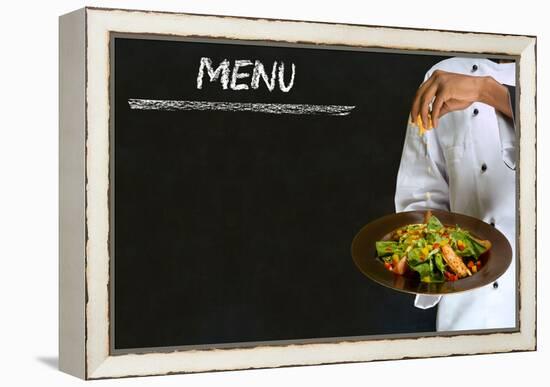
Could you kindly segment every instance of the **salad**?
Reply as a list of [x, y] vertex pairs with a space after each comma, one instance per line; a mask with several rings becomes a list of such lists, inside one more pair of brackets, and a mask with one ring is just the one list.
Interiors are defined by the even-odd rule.
[[438, 218], [432, 215], [431, 211], [427, 211], [425, 216], [424, 223], [410, 224], [399, 228], [392, 232], [390, 239], [376, 242], [377, 257], [381, 259], [386, 268], [396, 274], [402, 275], [418, 273], [421, 281], [427, 283], [434, 283], [457, 280], [471, 275], [477, 272], [483, 264], [480, 256], [491, 248], [491, 242], [487, 240], [481, 240], [474, 237], [467, 231], [457, 226], [443, 225]]

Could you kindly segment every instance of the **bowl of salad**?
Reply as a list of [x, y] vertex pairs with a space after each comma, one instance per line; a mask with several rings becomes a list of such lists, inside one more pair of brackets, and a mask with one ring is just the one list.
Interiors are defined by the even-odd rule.
[[427, 209], [422, 211], [413, 211], [397, 213], [380, 218], [364, 226], [354, 238], [351, 249], [353, 260], [360, 271], [373, 281], [396, 290], [416, 294], [447, 294], [471, 290], [492, 283], [507, 270], [512, 260], [512, 249], [506, 237], [495, 227], [478, 219], [466, 215], [444, 211]]

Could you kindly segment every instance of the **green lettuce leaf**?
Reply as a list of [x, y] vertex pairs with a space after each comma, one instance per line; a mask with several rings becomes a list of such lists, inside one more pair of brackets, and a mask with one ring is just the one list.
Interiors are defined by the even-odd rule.
[[401, 256], [403, 253], [403, 249], [401, 244], [395, 241], [377, 241], [376, 244], [376, 248], [378, 257], [382, 257], [396, 253]]
[[443, 274], [445, 271], [445, 266], [446, 266], [445, 262], [441, 253], [436, 253], [434, 259], [436, 266], [441, 273]]
[[444, 278], [443, 274], [437, 271], [434, 271], [434, 266], [431, 259], [428, 260], [413, 267], [410, 267], [414, 270], [419, 273], [420, 278], [422, 282], [431, 283], [444, 282]]
[[[469, 233], [465, 231], [453, 231], [450, 235], [452, 243], [453, 248], [458, 255], [463, 257], [470, 256], [474, 257], [476, 259], [487, 250], [486, 247], [481, 244], [477, 241], [471, 237]], [[458, 240], [462, 240], [465, 246], [463, 250], [458, 249], [457, 244]]]
[[426, 239], [429, 244], [433, 244], [437, 242], [440, 242], [442, 238], [440, 234], [436, 232], [428, 232], [426, 236]]
[[439, 220], [438, 218], [433, 215], [429, 218], [427, 225], [427, 229], [430, 231], [439, 231], [443, 226], [443, 225]]
[[420, 248], [413, 248], [408, 252], [407, 257], [407, 262], [411, 268], [413, 268], [418, 265], [423, 263], [422, 258], [421, 260], [422, 253], [422, 249]]

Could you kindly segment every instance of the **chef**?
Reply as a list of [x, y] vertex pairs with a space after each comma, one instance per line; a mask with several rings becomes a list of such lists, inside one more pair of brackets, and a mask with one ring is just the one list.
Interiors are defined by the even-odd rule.
[[515, 250], [516, 192], [515, 186], [516, 152], [516, 136], [514, 124], [514, 110], [515, 62], [503, 63], [481, 58], [450, 58], [440, 62], [430, 69], [417, 92], [412, 106], [410, 118], [421, 117], [424, 127], [428, 125], [430, 112], [434, 128], [421, 136], [418, 127], [409, 119], [397, 178], [395, 202], [397, 212], [432, 208], [470, 215], [494, 226], [506, 236], [513, 249], [512, 263], [504, 274], [496, 281], [478, 289], [466, 292], [442, 296], [416, 295], [415, 306], [424, 309], [438, 306], [436, 325], [438, 331], [445, 331], [512, 328], [516, 327], [516, 268]]

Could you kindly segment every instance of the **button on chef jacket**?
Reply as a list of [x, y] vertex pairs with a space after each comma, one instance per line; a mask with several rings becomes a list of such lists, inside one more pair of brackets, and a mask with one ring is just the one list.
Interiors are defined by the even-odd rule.
[[[472, 291], [442, 296], [416, 295], [415, 306], [423, 309], [438, 306], [436, 325], [438, 331], [470, 330], [502, 328], [514, 328], [516, 324], [515, 216], [516, 212], [515, 192], [516, 138], [513, 121], [487, 104], [476, 102], [466, 109], [449, 113], [440, 118], [438, 127], [420, 137], [416, 125], [408, 124], [397, 178], [395, 204], [397, 212], [427, 209], [440, 209], [473, 216], [493, 225], [506, 236], [512, 247], [513, 253], [512, 263], [507, 270], [496, 282]], [[477, 76], [490, 76], [503, 85], [515, 86], [515, 63], [497, 63], [487, 59], [467, 58], [451, 58], [438, 63], [427, 72], [425, 80], [437, 69], [451, 72]]]

